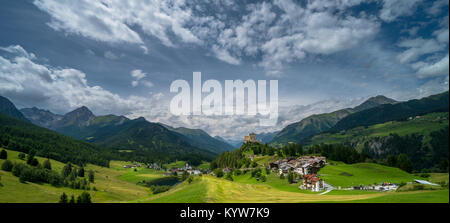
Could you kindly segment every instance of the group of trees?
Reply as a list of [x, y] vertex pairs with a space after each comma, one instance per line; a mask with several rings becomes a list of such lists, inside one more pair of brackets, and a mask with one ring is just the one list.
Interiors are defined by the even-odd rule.
[[[74, 167], [71, 163], [66, 164], [60, 174], [52, 169], [51, 163], [49, 159], [45, 160], [42, 166], [39, 162], [35, 157], [33, 153], [26, 155], [26, 164], [19, 162], [14, 162], [14, 163], [9, 160], [4, 161], [1, 167], [1, 169], [5, 171], [12, 172], [13, 176], [19, 177], [20, 182], [48, 183], [54, 186], [62, 186], [69, 187], [76, 189], [90, 190], [90, 183], [94, 183], [94, 173], [91, 169], [88, 173], [88, 179], [85, 178], [85, 171], [83, 167], [78, 168]], [[18, 158], [25, 159], [24, 155], [20, 153]]]
[[88, 174], [88, 179], [86, 179], [85, 174], [85, 170], [83, 166], [79, 168], [78, 168], [74, 166], [69, 162], [63, 168], [61, 172], [61, 175], [64, 180], [63, 182], [64, 186], [71, 187], [69, 188], [77, 189], [90, 190], [90, 183], [94, 183], [95, 177], [94, 171], [89, 169]]
[[63, 192], [63, 193], [60, 197], [59, 203], [92, 203], [90, 194], [86, 192], [84, 192], [75, 199], [75, 197], [76, 196], [72, 195], [69, 201], [67, 194]]
[[[397, 134], [391, 134], [386, 137], [380, 137], [374, 138], [371, 142], [367, 142], [364, 146], [362, 153], [369, 155], [378, 162], [384, 164], [401, 168], [406, 171], [429, 172], [448, 172], [449, 164], [449, 131], [447, 126], [446, 128], [430, 133], [429, 137], [430, 137], [429, 143], [424, 143], [424, 135], [418, 134], [412, 134], [401, 136]], [[373, 144], [383, 145], [378, 148], [374, 148]]]

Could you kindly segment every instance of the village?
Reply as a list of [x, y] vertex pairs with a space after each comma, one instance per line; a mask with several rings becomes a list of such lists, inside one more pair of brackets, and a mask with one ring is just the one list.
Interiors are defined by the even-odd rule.
[[[189, 175], [199, 175], [203, 173], [209, 173], [209, 170], [201, 170], [203, 169], [198, 170], [194, 168], [190, 165], [187, 162], [183, 167], [177, 168], [172, 168], [166, 169], [156, 163], [146, 165], [146, 168], [157, 170], [165, 170], [167, 171], [163, 174], [164, 176], [181, 175], [186, 171]], [[134, 163], [132, 164], [124, 165], [123, 168], [128, 169], [135, 169], [135, 171], [136, 171], [138, 167], [143, 167], [143, 165], [139, 163]]]

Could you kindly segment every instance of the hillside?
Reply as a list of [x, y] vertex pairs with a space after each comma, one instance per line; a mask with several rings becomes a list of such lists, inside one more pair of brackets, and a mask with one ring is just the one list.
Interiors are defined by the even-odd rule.
[[449, 108], [449, 91], [443, 93], [434, 95], [420, 99], [416, 99], [405, 102], [402, 102], [394, 104], [386, 104], [351, 114], [339, 121], [331, 130], [332, 131], [337, 132], [342, 130], [349, 129], [359, 126], [367, 126], [386, 122], [390, 121], [406, 119], [410, 117], [418, 116], [433, 112], [448, 112]]
[[217, 154], [226, 151], [233, 149], [233, 146], [228, 144], [224, 141], [211, 136], [207, 133], [204, 131], [200, 129], [191, 129], [183, 127], [175, 128], [165, 125], [164, 126], [171, 131], [178, 133], [186, 137], [192, 145], [209, 151]]
[[[169, 130], [160, 124], [149, 122], [142, 118], [131, 120], [123, 116], [109, 115], [99, 116], [95, 116], [88, 108], [83, 106], [64, 115], [60, 116], [44, 110], [38, 109], [22, 109], [28, 118], [37, 124], [41, 124], [46, 127], [65, 135], [103, 146], [112, 148], [116, 150], [120, 150], [133, 151], [130, 153], [121, 153], [121, 159], [134, 159], [151, 162], [158, 161], [162, 161], [169, 162], [178, 159], [187, 159], [194, 163], [198, 163], [202, 160], [209, 160], [213, 158], [215, 153], [221, 152], [220, 148], [214, 146], [214, 142], [206, 144], [202, 141], [197, 141], [199, 137], [187, 137], [174, 131]], [[47, 122], [50, 117], [59, 117]]]
[[[48, 111], [34, 108], [28, 109], [22, 109], [25, 115], [34, 123], [72, 137], [97, 144], [114, 148], [118, 150], [147, 150], [147, 155], [151, 155], [154, 159], [161, 160], [183, 159], [187, 155], [191, 157], [199, 155], [199, 158], [208, 160], [216, 154], [233, 148], [227, 144], [213, 138], [203, 131], [194, 129], [182, 128], [174, 128], [162, 124], [149, 122], [142, 118], [131, 120], [123, 116], [109, 115], [99, 116], [95, 116], [88, 108], [83, 106], [64, 115], [56, 115]], [[141, 131], [140, 128], [145, 129], [145, 133], [135, 134], [130, 132]]]
[[411, 182], [415, 179], [421, 179], [420, 177], [414, 176], [406, 172], [396, 168], [370, 163], [345, 164], [340, 162], [334, 162], [330, 161], [334, 164], [332, 165], [327, 165], [319, 171], [319, 173], [324, 181], [336, 187], [349, 187], [353, 186], [378, 184], [382, 182], [398, 183], [402, 183]]
[[10, 100], [0, 95], [0, 113], [2, 113], [18, 119], [24, 121], [29, 121], [15, 106]]
[[304, 139], [308, 137], [328, 130], [331, 128], [342, 119], [350, 115], [350, 114], [368, 109], [384, 104], [393, 104], [397, 102], [392, 99], [382, 96], [377, 96], [370, 98], [361, 104], [353, 108], [349, 108], [343, 109], [329, 113], [320, 114], [312, 115], [303, 119], [299, 122], [291, 124], [287, 126], [278, 133], [271, 141], [271, 145], [276, 145], [285, 144], [289, 142], [293, 142], [298, 143]]
[[210, 160], [216, 155], [209, 151], [193, 146], [183, 137], [178, 134], [171, 131], [159, 124], [149, 122], [142, 118], [132, 120], [128, 121], [113, 127], [108, 125], [97, 129], [94, 134], [90, 135], [88, 141], [96, 144], [105, 146], [120, 150], [134, 150], [136, 154], [141, 154], [156, 160], [173, 161], [177, 159], [182, 160], [199, 163], [203, 160]]
[[[121, 168], [127, 162], [116, 161], [112, 161], [109, 168], [88, 164], [85, 168], [86, 171], [93, 170], [95, 174], [95, 182], [91, 184], [91, 188], [96, 187], [97, 191], [91, 190], [87, 192], [90, 194], [94, 203], [106, 202], [110, 203], [125, 202], [147, 196], [151, 193], [147, 187], [140, 186], [135, 183], [120, 179], [119, 176], [126, 176], [129, 172], [136, 174], [132, 170]], [[64, 192], [69, 196], [73, 195], [77, 196], [81, 194], [83, 190], [69, 188], [67, 187], [55, 187], [48, 184], [26, 182], [28, 183], [21, 183], [18, 178], [11, 173], [0, 169], [1, 182], [0, 191], [0, 203], [54, 203], [58, 202], [60, 196]], [[8, 160], [14, 162], [25, 163], [25, 161], [18, 158], [19, 152], [8, 150]], [[56, 160], [50, 159], [52, 169], [59, 173], [61, 172], [65, 164]], [[37, 158], [41, 164], [47, 159], [39, 156]], [[5, 161], [0, 159], [0, 166]], [[141, 174], [145, 174], [144, 170]]]
[[371, 125], [367, 127], [358, 127], [346, 130], [345, 132], [336, 133], [326, 132], [312, 136], [310, 139], [304, 141], [306, 145], [311, 145], [323, 143], [332, 144], [342, 143], [352, 145], [360, 151], [362, 150], [364, 143], [375, 137], [389, 136], [391, 134], [396, 134], [403, 136], [416, 133], [421, 134], [426, 136], [428, 141], [429, 134], [434, 131], [442, 129], [449, 125], [448, 119], [449, 117], [447, 112], [442, 113], [432, 113], [424, 115], [425, 116], [416, 117], [403, 121], [391, 121], [379, 124]]
[[36, 151], [38, 155], [48, 157], [62, 162], [83, 163], [91, 163], [104, 166], [108, 166], [111, 155], [109, 150], [92, 144], [76, 140], [72, 138], [35, 125], [29, 122], [23, 121], [4, 114], [0, 113], [0, 146], [27, 153], [32, 150]]

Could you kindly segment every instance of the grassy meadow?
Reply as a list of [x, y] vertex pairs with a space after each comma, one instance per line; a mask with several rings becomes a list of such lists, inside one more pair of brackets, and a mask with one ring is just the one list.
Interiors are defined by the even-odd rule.
[[[206, 202], [217, 203], [243, 202], [258, 203], [267, 203], [334, 202], [405, 202], [409, 203], [420, 202], [441, 202], [448, 203], [449, 189], [430, 189], [418, 191], [392, 192], [376, 192], [335, 190], [323, 195], [317, 193], [298, 189], [299, 184], [289, 184], [286, 179], [281, 179], [273, 173], [267, 174], [263, 171], [267, 178], [266, 182], [258, 181], [248, 172], [238, 176], [233, 176], [233, 181], [208, 175], [196, 176], [191, 183], [185, 181], [174, 186], [168, 191], [153, 195], [150, 189], [137, 183], [164, 177], [164, 172], [143, 167], [132, 169], [126, 169], [122, 167], [131, 162], [112, 161], [109, 169], [89, 164], [85, 167], [86, 171], [93, 170], [95, 174], [95, 182], [91, 184], [91, 188], [96, 187], [97, 191], [89, 190], [94, 203], [118, 203], [122, 202], [133, 203], [202, 203]], [[393, 182], [405, 182], [420, 178], [395, 168], [366, 163], [349, 165], [337, 162], [337, 165], [328, 165], [319, 172], [326, 181], [333, 185], [348, 186], [386, 181]], [[0, 170], [0, 203], [57, 203], [60, 195], [64, 192], [70, 196], [80, 194], [84, 191], [63, 187], [55, 187], [48, 184], [22, 183], [12, 173]], [[431, 173], [427, 180], [438, 183], [444, 181], [448, 182], [448, 174]], [[18, 152], [8, 150], [8, 159], [14, 162], [26, 162], [18, 158]], [[54, 160], [50, 160], [54, 171], [61, 172], [64, 164]], [[181, 166], [185, 164], [179, 161], [169, 166]], [[46, 158], [37, 157], [41, 164]], [[354, 176], [341, 175], [342, 171]], [[269, 158], [263, 156], [262, 161]], [[0, 165], [5, 161], [0, 160]]]

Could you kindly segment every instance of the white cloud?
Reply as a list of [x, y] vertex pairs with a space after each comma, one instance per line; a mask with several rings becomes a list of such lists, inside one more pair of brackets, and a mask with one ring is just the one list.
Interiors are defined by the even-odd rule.
[[383, 7], [381, 11], [380, 12], [380, 18], [386, 22], [392, 22], [399, 17], [403, 16], [407, 16], [412, 14], [416, 11], [417, 5], [423, 0], [383, 0]]
[[398, 45], [400, 47], [404, 48], [408, 48], [408, 49], [401, 53], [397, 57], [401, 63], [408, 63], [417, 60], [420, 56], [433, 53], [438, 52], [442, 50], [444, 46], [434, 39], [433, 39], [414, 38], [416, 39], [409, 39], [401, 41]]
[[131, 75], [134, 79], [131, 83], [134, 88], [140, 84], [141, 84], [149, 88], [154, 86], [152, 82], [145, 80], [141, 80], [147, 77], [147, 74], [142, 71], [143, 70], [136, 69], [131, 72]]
[[36, 63], [26, 56], [30, 54], [24, 51], [17, 51], [14, 58], [10, 59], [0, 56], [0, 94], [10, 97], [14, 102], [24, 106], [29, 106], [38, 104], [48, 109], [58, 112], [66, 112], [71, 109], [86, 105], [98, 114], [105, 114], [114, 113], [127, 114], [134, 110], [140, 109], [153, 103], [151, 100], [146, 98], [136, 96], [132, 96], [125, 98], [106, 90], [99, 86], [93, 86], [89, 85], [86, 79], [86, 74], [79, 70], [68, 68], [56, 68], [46, 65]]
[[32, 59], [36, 59], [36, 57], [33, 53], [29, 53], [24, 50], [20, 45], [10, 45], [12, 46], [4, 47], [0, 47], [0, 51], [1, 50], [14, 54], [22, 56], [32, 60]]
[[447, 53], [447, 55], [438, 61], [434, 63], [430, 64], [426, 63], [423, 63], [418, 66], [417, 75], [420, 78], [432, 77], [436, 76], [449, 75], [449, 56]]
[[115, 60], [119, 58], [119, 57], [114, 54], [114, 53], [110, 51], [106, 51], [104, 54], [104, 57], [111, 60]]
[[213, 45], [212, 50], [213, 52], [217, 58], [230, 64], [237, 65], [241, 64], [240, 63], [240, 60], [230, 55], [230, 53], [225, 49], [223, 49], [216, 45]]
[[[176, 47], [183, 43], [196, 44], [211, 51], [213, 56], [227, 63], [235, 65], [243, 63], [245, 57], [262, 58], [257, 64], [264, 68], [269, 75], [280, 75], [285, 64], [302, 59], [308, 54], [331, 54], [354, 47], [363, 41], [369, 40], [378, 32], [379, 24], [375, 17], [367, 16], [363, 13], [357, 18], [344, 11], [348, 8], [360, 4], [361, 0], [319, 1], [309, 1], [304, 4], [295, 3], [290, 0], [249, 4], [242, 7], [229, 1], [207, 2], [176, 1], [151, 0], [133, 1], [105, 0], [83, 0], [74, 4], [68, 0], [35, 0], [34, 4], [40, 9], [50, 14], [52, 19], [49, 25], [54, 29], [84, 36], [96, 40], [113, 43], [119, 43], [124, 42], [138, 44], [145, 54], [149, 52], [144, 43], [142, 34], [157, 38], [166, 46]], [[268, 49], [272, 45], [280, 45], [290, 53], [284, 53], [280, 50]], [[226, 9], [237, 15], [230, 18], [227, 14]], [[136, 32], [136, 27], [143, 33]]]
[[110, 0], [106, 1], [92, 0], [81, 0], [74, 4], [69, 0], [35, 0], [34, 3], [37, 7], [51, 15], [52, 19], [48, 25], [55, 30], [62, 30], [72, 34], [76, 34], [96, 40], [113, 43], [118, 43], [122, 42], [143, 45], [142, 37], [131, 27], [135, 26], [139, 26], [146, 34], [154, 36], [162, 41], [165, 45], [170, 46], [174, 45], [168, 34], [170, 32], [176, 35], [182, 42], [191, 43], [200, 43], [201, 41], [188, 29], [183, 26], [191, 19], [191, 10], [184, 7], [185, 1], [179, 1], [152, 0], [142, 1], [128, 1]]

